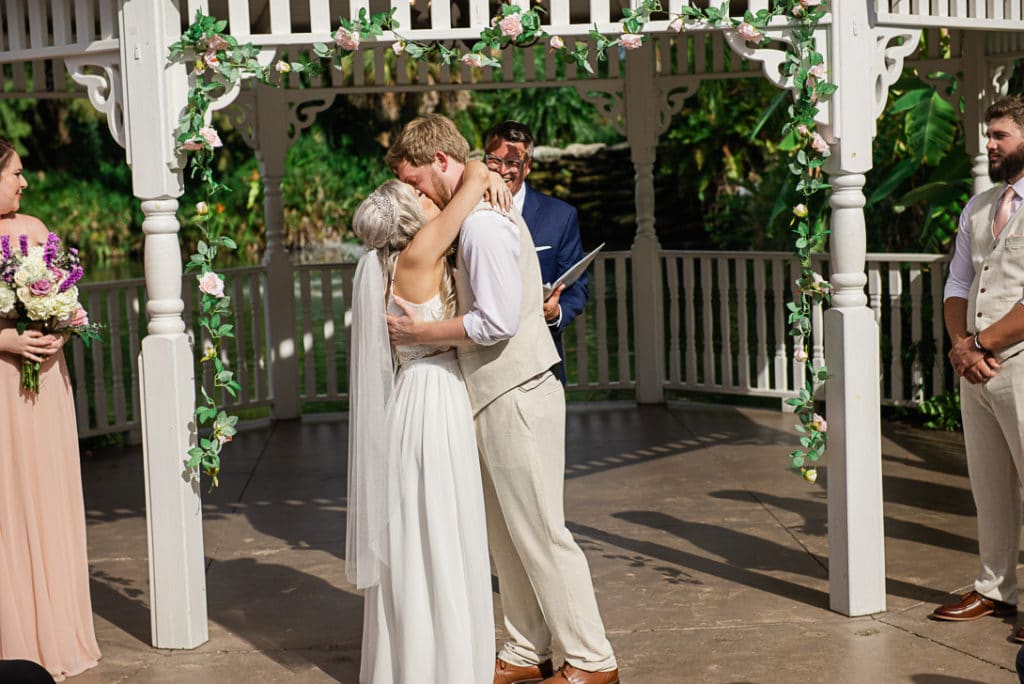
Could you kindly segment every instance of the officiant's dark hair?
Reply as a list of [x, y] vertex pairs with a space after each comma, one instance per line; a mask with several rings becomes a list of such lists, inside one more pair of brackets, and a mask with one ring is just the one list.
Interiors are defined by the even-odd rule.
[[508, 142], [523, 144], [526, 149], [526, 155], [532, 158], [533, 154], [535, 141], [529, 128], [525, 125], [517, 121], [511, 120], [507, 120], [492, 127], [485, 133], [484, 140], [484, 146], [485, 150], [489, 149], [494, 139], [499, 138]]

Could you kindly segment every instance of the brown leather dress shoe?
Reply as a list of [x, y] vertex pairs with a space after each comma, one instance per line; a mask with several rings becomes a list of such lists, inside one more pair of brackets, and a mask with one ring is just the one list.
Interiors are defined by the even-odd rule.
[[933, 611], [932, 619], [951, 621], [972, 621], [988, 615], [1003, 617], [1016, 615], [1017, 609], [1015, 605], [987, 598], [975, 591], [963, 595], [958, 603], [940, 606]]
[[496, 657], [495, 670], [493, 684], [535, 684], [552, 675], [553, 671], [553, 664], [550, 659], [537, 665], [525, 666], [516, 666]]
[[1019, 627], [1021, 628], [1016, 629], [1012, 637], [1013, 640], [1019, 643], [1024, 643], [1024, 627]]
[[598, 672], [584, 671], [565, 662], [554, 675], [544, 680], [541, 684], [620, 684], [618, 670]]

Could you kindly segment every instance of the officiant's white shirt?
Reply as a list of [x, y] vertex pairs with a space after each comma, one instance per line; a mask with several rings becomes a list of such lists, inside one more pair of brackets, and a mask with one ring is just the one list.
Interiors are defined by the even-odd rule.
[[518, 268], [519, 250], [518, 228], [512, 221], [496, 212], [484, 210], [472, 213], [463, 224], [460, 236], [460, 245], [475, 300], [471, 309], [464, 315], [463, 324], [469, 338], [478, 344], [491, 345], [511, 337], [518, 331], [522, 294], [522, 283]]

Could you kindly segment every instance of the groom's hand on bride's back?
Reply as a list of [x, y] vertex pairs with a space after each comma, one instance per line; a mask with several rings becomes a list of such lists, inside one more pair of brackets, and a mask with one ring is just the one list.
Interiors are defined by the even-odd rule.
[[387, 322], [389, 335], [392, 346], [403, 346], [415, 344], [420, 341], [417, 337], [419, 321], [414, 318], [415, 310], [402, 300], [395, 298], [394, 303], [403, 310], [403, 314], [398, 316], [387, 314]]

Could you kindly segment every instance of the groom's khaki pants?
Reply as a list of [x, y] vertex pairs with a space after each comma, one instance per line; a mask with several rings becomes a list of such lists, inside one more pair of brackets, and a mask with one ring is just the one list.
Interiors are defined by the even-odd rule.
[[988, 598], [1016, 604], [1018, 592], [1016, 570], [1020, 546], [1021, 524], [1021, 475], [1024, 471], [1024, 354], [1019, 354], [1004, 361], [999, 372], [985, 384], [973, 384], [961, 379], [961, 402], [968, 469], [977, 515], [980, 567], [974, 589]]
[[507, 662], [521, 666], [539, 663], [551, 657], [552, 641], [565, 652], [568, 663], [588, 671], [608, 671], [617, 666], [601, 620], [586, 559], [565, 526], [563, 499], [564, 481], [565, 403], [563, 387], [551, 372], [546, 372], [499, 397], [476, 415], [476, 430], [483, 466], [483, 481], [490, 549], [498, 576], [505, 627], [512, 637], [498, 655]]

